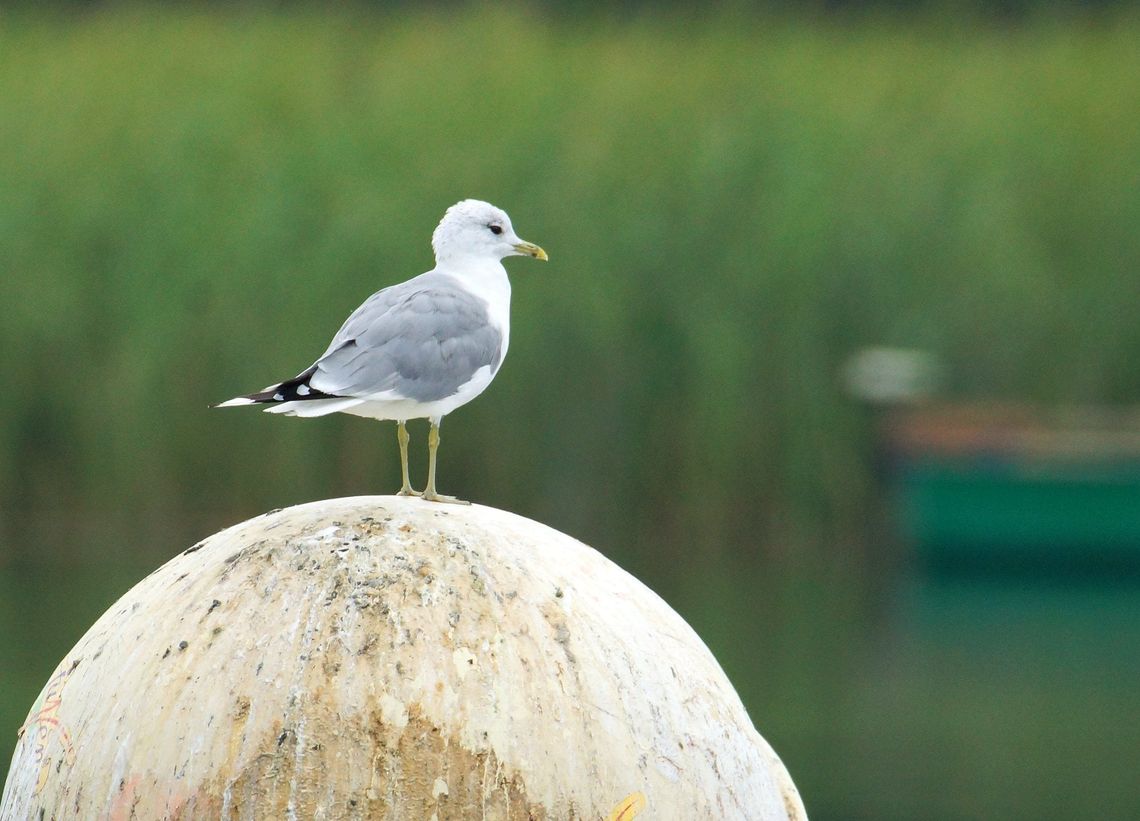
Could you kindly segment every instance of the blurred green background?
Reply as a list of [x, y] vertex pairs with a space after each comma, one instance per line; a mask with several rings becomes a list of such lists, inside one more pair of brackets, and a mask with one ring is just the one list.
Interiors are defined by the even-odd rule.
[[[1127, 560], [1106, 571], [931, 573], [895, 500], [906, 496], [906, 475], [884, 467], [881, 414], [850, 397], [840, 375], [849, 356], [868, 345], [918, 347], [942, 363], [941, 399], [1135, 409], [1140, 396], [1140, 15], [1126, 6], [989, 16], [957, 6], [870, 10], [570, 11], [554, 6], [330, 7], [107, 6], [0, 10], [0, 772], [5, 772], [18, 727], [52, 669], [98, 615], [150, 569], [204, 536], [269, 509], [325, 497], [395, 491], [399, 466], [393, 426], [349, 417], [296, 420], [206, 406], [297, 372], [314, 359], [347, 313], [374, 290], [431, 267], [429, 234], [448, 204], [471, 195], [507, 208], [521, 236], [546, 247], [551, 263], [513, 262], [512, 351], [491, 390], [447, 419], [440, 456], [440, 489], [539, 520], [590, 543], [644, 580], [687, 618], [721, 661], [758, 727], [786, 762], [814, 819], [1140, 817], [1140, 578]], [[426, 424], [413, 422], [413, 480], [424, 482]]]

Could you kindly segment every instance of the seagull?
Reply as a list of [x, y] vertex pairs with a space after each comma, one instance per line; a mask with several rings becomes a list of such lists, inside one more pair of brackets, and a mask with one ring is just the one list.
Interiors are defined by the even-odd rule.
[[[221, 403], [217, 407], [261, 405], [266, 412], [308, 417], [340, 412], [375, 419], [396, 421], [402, 473], [401, 496], [420, 496], [427, 501], [467, 503], [436, 491], [436, 461], [442, 417], [484, 392], [500, 368], [508, 349], [510, 285], [502, 258], [523, 255], [547, 261], [545, 250], [518, 237], [506, 212], [486, 202], [468, 199], [449, 207], [431, 237], [436, 266], [430, 271], [374, 293], [348, 317], [320, 358], [295, 377]], [[407, 419], [430, 419], [428, 480], [423, 493], [413, 490], [409, 481]]]

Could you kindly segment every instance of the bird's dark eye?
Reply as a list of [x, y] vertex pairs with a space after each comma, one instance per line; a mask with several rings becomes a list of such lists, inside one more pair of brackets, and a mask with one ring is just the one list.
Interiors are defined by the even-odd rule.
[[492, 233], [496, 235], [501, 235], [503, 231], [502, 225], [497, 224], [493, 223], [488, 226]]

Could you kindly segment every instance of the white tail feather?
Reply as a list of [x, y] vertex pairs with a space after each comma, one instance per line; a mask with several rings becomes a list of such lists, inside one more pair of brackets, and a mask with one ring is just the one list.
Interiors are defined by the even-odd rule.
[[220, 408], [225, 407], [231, 407], [251, 405], [256, 404], [254, 401], [245, 397], [237, 397], [215, 405], [214, 407]]
[[336, 412], [344, 411], [362, 403], [363, 400], [356, 398], [334, 398], [330, 399], [321, 399], [297, 401], [289, 401], [266, 405], [264, 408], [265, 412], [305, 417], [320, 416]]

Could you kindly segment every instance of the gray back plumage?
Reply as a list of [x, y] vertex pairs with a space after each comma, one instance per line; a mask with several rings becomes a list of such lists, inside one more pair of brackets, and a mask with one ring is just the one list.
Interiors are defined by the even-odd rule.
[[392, 390], [402, 397], [423, 403], [451, 397], [481, 367], [488, 366], [496, 372], [501, 361], [502, 335], [488, 323], [487, 303], [463, 289], [454, 277], [432, 271], [373, 294], [345, 322], [316, 364], [308, 384], [321, 392], [335, 396], [364, 396]]

